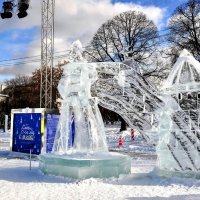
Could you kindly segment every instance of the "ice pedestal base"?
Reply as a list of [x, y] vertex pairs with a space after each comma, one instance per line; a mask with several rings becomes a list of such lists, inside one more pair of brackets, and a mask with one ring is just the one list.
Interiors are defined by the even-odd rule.
[[200, 179], [200, 171], [196, 172], [187, 170], [183, 171], [173, 171], [165, 170], [157, 168], [156, 167], [156, 171], [159, 176], [163, 177], [167, 177], [167, 178], [171, 177], [175, 177], [176, 175], [176, 177], [187, 178], [193, 178]]
[[84, 179], [92, 177], [96, 178], [100, 178], [119, 177], [120, 174], [131, 174], [131, 161], [130, 157], [116, 153], [107, 153], [82, 154], [57, 155], [55, 154], [43, 154], [39, 156], [39, 167], [43, 173], [50, 175], [69, 177], [77, 179]]

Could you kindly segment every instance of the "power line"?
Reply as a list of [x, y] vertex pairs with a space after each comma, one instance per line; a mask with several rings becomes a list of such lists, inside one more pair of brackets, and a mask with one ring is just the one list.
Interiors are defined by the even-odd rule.
[[[39, 59], [31, 60], [23, 61], [14, 63], [10, 63], [0, 64], [0, 67], [12, 66], [15, 65], [16, 66], [17, 65], [21, 65], [33, 63], [37, 63], [41, 62], [41, 61], [40, 57]], [[55, 56], [54, 55], [54, 59], [57, 59], [66, 57], [66, 53], [65, 55]]]
[[[36, 63], [41, 62], [41, 55], [34, 55], [36, 56], [32, 56], [22, 57], [10, 59], [0, 60], [0, 63], [4, 63], [2, 64], [0, 64], [0, 67], [10, 66], [17, 65], [28, 64], [32, 63]], [[54, 56], [54, 59], [57, 59], [67, 57], [67, 54], [62, 54], [64, 55]], [[70, 51], [71, 50], [61, 50], [63, 51], [58, 51], [53, 54], [57, 54], [65, 52], [66, 53]], [[165, 34], [161, 35], [158, 35], [158, 38], [160, 38], [168, 36], [170, 34]], [[36, 59], [30, 60], [33, 58], [37, 58], [38, 56], [38, 59]], [[82, 48], [84, 48], [84, 49], [89, 46], [86, 46]], [[18, 61], [20, 62], [11, 62], [13, 61]], [[20, 61], [21, 59], [23, 61]]]
[[[2, 62], [6, 62], [20, 60], [21, 60], [25, 59], [23, 60], [37, 57], [41, 57], [41, 55], [37, 55], [33, 56], [23, 57], [11, 59], [0, 60], [0, 64]], [[59, 51], [54, 53], [54, 54], [66, 52], [70, 51], [68, 50], [62, 50], [64, 51]]]

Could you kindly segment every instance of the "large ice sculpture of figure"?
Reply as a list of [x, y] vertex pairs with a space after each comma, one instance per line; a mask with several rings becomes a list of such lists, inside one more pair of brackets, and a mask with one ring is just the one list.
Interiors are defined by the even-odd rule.
[[90, 90], [91, 86], [97, 79], [96, 63], [90, 64], [84, 61], [82, 57], [82, 48], [80, 42], [78, 41], [73, 44], [71, 51], [70, 57], [73, 62], [64, 66], [64, 74], [59, 83], [58, 89], [63, 99], [62, 103], [60, 119], [57, 130], [54, 142], [53, 151], [50, 153], [44, 153], [39, 156], [39, 168], [46, 174], [64, 176], [81, 179], [86, 178], [94, 177], [98, 178], [117, 177], [121, 174], [129, 174], [131, 171], [131, 159], [127, 156], [115, 153], [108, 152], [104, 128], [103, 121], [97, 106], [97, 98], [91, 97]]
[[[71, 49], [70, 56], [73, 62], [72, 64], [67, 64], [64, 69], [64, 74], [62, 78], [59, 83], [58, 88], [60, 94], [63, 100], [62, 104], [60, 120], [55, 139], [53, 150], [54, 153], [64, 154], [73, 152], [74, 153], [78, 152], [81, 153], [89, 152], [108, 151], [107, 147], [105, 134], [104, 127], [101, 115], [98, 108], [97, 102], [97, 98], [91, 97], [90, 89], [91, 85], [97, 80], [97, 73], [95, 68], [95, 64], [86, 63], [82, 57], [82, 47], [80, 42], [76, 40], [73, 44]], [[74, 120], [75, 130], [72, 130], [72, 120]]]

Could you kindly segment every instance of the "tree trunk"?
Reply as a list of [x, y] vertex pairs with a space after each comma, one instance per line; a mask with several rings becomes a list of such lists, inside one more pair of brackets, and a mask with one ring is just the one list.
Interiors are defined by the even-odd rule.
[[125, 120], [120, 116], [121, 124], [120, 132], [123, 131], [127, 130], [127, 128]]

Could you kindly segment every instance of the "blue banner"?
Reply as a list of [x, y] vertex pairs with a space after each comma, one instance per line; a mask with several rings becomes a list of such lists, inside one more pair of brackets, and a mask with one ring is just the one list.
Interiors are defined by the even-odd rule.
[[[59, 123], [59, 119], [60, 115], [58, 114], [47, 114], [46, 119], [46, 152], [48, 153], [52, 151], [53, 146], [56, 132], [58, 123]], [[70, 132], [69, 130], [68, 144], [68, 148], [73, 147], [74, 143], [75, 133], [75, 128], [74, 115], [72, 115], [71, 122], [70, 121], [69, 126]]]
[[46, 116], [46, 152], [48, 153], [52, 151], [54, 140], [56, 132], [57, 127], [59, 120], [59, 116], [61, 115], [56, 114], [52, 114], [48, 113]]
[[14, 114], [13, 131], [13, 140], [12, 151], [26, 153], [30, 153], [30, 148], [32, 153], [33, 154], [37, 154], [37, 155], [41, 153], [41, 113], [16, 113]]
[[74, 144], [75, 132], [75, 127], [74, 114], [72, 114], [71, 123], [70, 121], [69, 128], [70, 130], [68, 140], [68, 145], [69, 149], [71, 146], [72, 148]]

